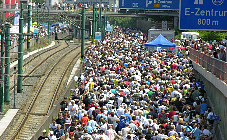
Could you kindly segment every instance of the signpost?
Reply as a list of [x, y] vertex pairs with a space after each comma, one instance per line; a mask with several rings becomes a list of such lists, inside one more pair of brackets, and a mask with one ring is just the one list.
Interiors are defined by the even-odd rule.
[[180, 0], [180, 24], [179, 29], [185, 30], [189, 30], [193, 29], [198, 30], [213, 30], [217, 31], [218, 30], [222, 31], [227, 30], [226, 18], [227, 16], [227, 8], [226, 10], [227, 5], [227, 1], [221, 0]]
[[101, 32], [95, 32], [95, 40], [101, 40]]
[[162, 30], [167, 30], [167, 21], [162, 21]]
[[122, 9], [149, 9], [166, 10], [179, 10], [179, 0], [119, 0], [119, 8]]

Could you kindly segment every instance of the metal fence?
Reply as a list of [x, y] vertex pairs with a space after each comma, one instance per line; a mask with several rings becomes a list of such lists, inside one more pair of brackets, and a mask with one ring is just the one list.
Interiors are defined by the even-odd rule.
[[204, 54], [204, 53], [191, 48], [190, 51], [190, 55], [189, 53], [190, 59], [199, 64], [208, 71], [215, 75], [220, 79], [227, 83], [227, 71], [226, 73], [227, 67], [227, 63], [218, 59], [212, 57], [206, 54]]

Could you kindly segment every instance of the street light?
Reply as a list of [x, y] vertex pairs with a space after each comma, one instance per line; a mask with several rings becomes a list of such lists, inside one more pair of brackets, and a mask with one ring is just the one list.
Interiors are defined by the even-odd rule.
[[16, 67], [14, 67], [14, 104], [13, 108], [16, 109], [15, 100], [15, 96], [16, 92], [15, 94], [16, 90]]

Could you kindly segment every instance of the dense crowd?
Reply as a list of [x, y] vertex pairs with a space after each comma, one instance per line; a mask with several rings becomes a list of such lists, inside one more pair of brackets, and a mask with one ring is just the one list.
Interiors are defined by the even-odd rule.
[[226, 45], [225, 41], [220, 41], [214, 42], [208, 41], [204, 41], [201, 39], [196, 40], [196, 41], [189, 39], [190, 40], [186, 40], [182, 42], [185, 47], [187, 46], [191, 46], [190, 47], [205, 53], [206, 54], [217, 59], [221, 60], [226, 62], [227, 61], [226, 58], [227, 60], [226, 53]]
[[84, 71], [77, 81], [78, 85], [73, 90], [72, 98], [65, 97], [61, 104], [61, 109], [57, 119], [52, 122], [49, 127], [48, 137], [44, 129], [43, 134], [39, 139], [48, 139], [53, 140], [57, 139], [76, 140], [162, 140], [200, 140], [198, 139], [208, 140], [212, 138], [211, 132], [214, 121], [211, 119], [214, 114], [211, 108], [208, 104], [207, 95], [202, 81], [195, 76], [189, 60], [182, 53], [178, 55], [171, 51], [163, 50], [159, 52], [157, 51], [148, 52], [144, 51], [143, 45], [145, 41], [138, 38], [138, 32], [134, 33], [119, 29], [115, 29], [115, 31], [105, 37], [104, 41], [92, 44], [89, 49], [85, 51], [83, 58]]

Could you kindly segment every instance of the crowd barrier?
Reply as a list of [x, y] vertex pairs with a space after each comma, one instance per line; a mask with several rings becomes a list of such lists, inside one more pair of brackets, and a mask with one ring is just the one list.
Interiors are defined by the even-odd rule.
[[199, 51], [192, 48], [190, 48], [190, 53], [189, 55], [191, 60], [192, 60], [196, 63], [197, 63], [207, 70], [208, 71], [215, 75], [220, 79], [224, 81], [226, 84], [227, 82], [227, 63], [223, 61], [210, 56], [204, 53]]

